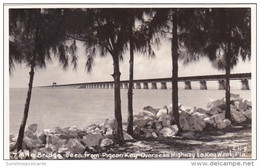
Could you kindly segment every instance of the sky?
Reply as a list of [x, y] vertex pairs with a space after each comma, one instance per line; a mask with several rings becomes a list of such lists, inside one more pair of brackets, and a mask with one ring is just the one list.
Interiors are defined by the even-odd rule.
[[[92, 71], [93, 72], [88, 73], [85, 67], [86, 61], [86, 55], [84, 51], [84, 47], [78, 42], [78, 67], [74, 71], [71, 65], [67, 70], [62, 69], [57, 59], [53, 58], [52, 62], [47, 62], [46, 69], [36, 69], [35, 73], [34, 82], [34, 87], [39, 86], [51, 85], [54, 81], [58, 84], [66, 84], [86, 82], [105, 81], [112, 81], [113, 79], [111, 75], [113, 72], [113, 64], [111, 54], [104, 57], [96, 56]], [[145, 79], [158, 78], [171, 77], [172, 73], [171, 54], [171, 49], [169, 41], [162, 41], [160, 47], [154, 50], [156, 56], [153, 58], [136, 53], [134, 63], [134, 79]], [[195, 62], [185, 65], [179, 60], [179, 67], [178, 76], [192, 76], [203, 75], [222, 74], [225, 72], [214, 69], [208, 59], [202, 57], [199, 61]], [[28, 84], [29, 80], [29, 68], [22, 64], [22, 65], [17, 64], [13, 72], [9, 77], [9, 82], [10, 88], [26, 88]], [[121, 80], [128, 80], [129, 76], [129, 52], [126, 52], [123, 56], [124, 60], [120, 62]], [[240, 60], [238, 64], [230, 73], [240, 73], [251, 72], [251, 64], [248, 60], [244, 62]]]

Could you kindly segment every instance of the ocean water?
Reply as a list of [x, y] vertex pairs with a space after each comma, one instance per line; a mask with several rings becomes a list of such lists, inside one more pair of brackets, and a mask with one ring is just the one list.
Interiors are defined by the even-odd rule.
[[[39, 129], [62, 127], [66, 127], [76, 125], [80, 127], [84, 127], [93, 123], [102, 123], [106, 118], [110, 119], [114, 118], [114, 100], [113, 89], [60, 89], [34, 88], [32, 94], [27, 125], [33, 123], [37, 123]], [[152, 90], [134, 89], [134, 114], [138, 114], [144, 107], [149, 105], [155, 108], [160, 108], [171, 103], [171, 89], [163, 90], [158, 89], [156, 90]], [[213, 89], [207, 90], [187, 90], [179, 89], [179, 102], [186, 106], [194, 107], [193, 106], [205, 108], [210, 99], [217, 99], [225, 97], [225, 91]], [[21, 123], [24, 107], [26, 97], [27, 89], [23, 88], [11, 88], [10, 91], [9, 113], [10, 119], [10, 133], [18, 133], [20, 123]], [[121, 100], [123, 121], [126, 122], [127, 118], [127, 89], [121, 89]], [[241, 98], [251, 99], [251, 90], [236, 90], [231, 90], [231, 93], [240, 94]]]

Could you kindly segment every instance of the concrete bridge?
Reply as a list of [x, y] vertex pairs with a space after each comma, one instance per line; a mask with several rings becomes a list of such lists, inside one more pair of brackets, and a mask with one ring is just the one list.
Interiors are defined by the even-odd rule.
[[[219, 90], [224, 90], [226, 86], [225, 81], [225, 75], [204, 75], [200, 76], [191, 76], [179, 77], [178, 80], [179, 82], [183, 82], [185, 87], [184, 88], [188, 90], [188, 89], [192, 89], [191, 84], [191, 82], [199, 82], [200, 84], [200, 89], [202, 90], [206, 90], [207, 88], [207, 81], [218, 81], [219, 86], [218, 87]], [[58, 88], [72, 88], [93, 89], [110, 89], [114, 88], [114, 82], [112, 81], [107, 81], [103, 82], [91, 82], [85, 83], [65, 84], [59, 85], [55, 83], [52, 84], [54, 85], [47, 86], [43, 86], [41, 87]], [[157, 78], [153, 79], [142, 79], [134, 80], [134, 89], [167, 89], [167, 83], [171, 83], [171, 78]], [[249, 90], [249, 87], [248, 80], [251, 79], [251, 73], [237, 73], [235, 74], [231, 74], [230, 76], [230, 80], [240, 80], [241, 82], [241, 89], [244, 90]], [[120, 85], [121, 89], [128, 89], [129, 80], [121, 80]]]

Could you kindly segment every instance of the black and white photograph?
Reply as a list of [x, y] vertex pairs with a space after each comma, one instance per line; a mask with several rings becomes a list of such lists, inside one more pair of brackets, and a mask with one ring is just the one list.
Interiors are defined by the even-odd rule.
[[136, 4], [127, 5], [119, 4], [24, 4], [4, 4], [4, 155], [4, 160], [33, 160], [37, 161], [61, 160], [139, 160], [256, 160], [256, 4], [217, 4], [191, 5], [173, 4], [166, 5]]

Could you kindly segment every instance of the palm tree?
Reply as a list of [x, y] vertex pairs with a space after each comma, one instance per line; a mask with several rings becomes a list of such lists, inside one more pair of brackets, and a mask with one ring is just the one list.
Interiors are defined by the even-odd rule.
[[[46, 60], [51, 60], [51, 51], [57, 55], [64, 68], [68, 65], [68, 57], [66, 54], [69, 48], [66, 46], [64, 35], [60, 33], [62, 33], [61, 24], [61, 10], [54, 10], [47, 12], [47, 10], [39, 9], [13, 9], [9, 11], [10, 17], [9, 28], [10, 32], [9, 37], [9, 47], [10, 53], [9, 58], [10, 72], [13, 70], [15, 63], [26, 63], [30, 67], [28, 88], [23, 117], [19, 130], [18, 137], [16, 143], [11, 150], [17, 149], [17, 151], [22, 150], [23, 139], [24, 137], [24, 132], [28, 116], [33, 85], [33, 81], [36, 68], [46, 68]], [[72, 53], [75, 53], [75, 47], [70, 47]]]
[[169, 9], [155, 9], [155, 13], [153, 19], [150, 24], [150, 35], [154, 36], [158, 36], [158, 35], [162, 36], [171, 40], [171, 46], [172, 68], [172, 101], [173, 117], [176, 124], [181, 131], [179, 123], [179, 118], [178, 97], [178, 61], [179, 57], [185, 57], [194, 58], [198, 56], [202, 51], [202, 44], [201, 40], [203, 39], [200, 35], [201, 29], [203, 28], [201, 23], [203, 15], [204, 9], [198, 9], [192, 8], [184, 9], [173, 8]]
[[208, 35], [207, 39], [207, 43], [204, 49], [204, 51], [213, 63], [213, 66], [221, 70], [225, 70], [226, 91], [225, 95], [226, 101], [226, 110], [225, 114], [226, 118], [231, 119], [230, 104], [230, 72], [232, 68], [236, 65], [240, 56], [244, 62], [247, 58], [250, 59], [251, 55], [251, 22], [250, 8], [224, 8], [226, 9], [213, 8], [214, 9], [209, 9], [207, 13], [208, 19], [206, 30], [207, 30], [206, 34]]
[[120, 70], [119, 61], [123, 59], [123, 55], [126, 51], [129, 35], [125, 32], [128, 32], [127, 19], [124, 17], [120, 17], [125, 14], [125, 9], [103, 9], [82, 9], [76, 10], [77, 13], [75, 14], [73, 19], [69, 20], [76, 24], [71, 28], [71, 32], [75, 34], [70, 36], [72, 38], [84, 42], [86, 50], [87, 55], [87, 59], [86, 66], [88, 71], [91, 71], [95, 56], [97, 51], [103, 56], [110, 54], [112, 58], [113, 62], [114, 72], [112, 75], [114, 79], [114, 90], [115, 108], [114, 113], [117, 124], [116, 131], [116, 139], [119, 144], [123, 144], [124, 142], [122, 124], [121, 106], [120, 81]]
[[[129, 45], [130, 55], [129, 66], [130, 64], [129, 71], [129, 77], [128, 98], [128, 121], [127, 132], [131, 135], [133, 135], [133, 82], [134, 70], [133, 72], [134, 66], [134, 51], [139, 52], [146, 55], [146, 54], [151, 57], [155, 55], [152, 49], [149, 36], [146, 29], [145, 28], [146, 23], [144, 18], [143, 18], [145, 14], [150, 14], [150, 10], [148, 9], [128, 9], [124, 12], [127, 12], [122, 16], [124, 17], [128, 20], [128, 24], [129, 32], [125, 32], [129, 35]], [[140, 22], [138, 27], [135, 27], [136, 21], [137, 20]]]

